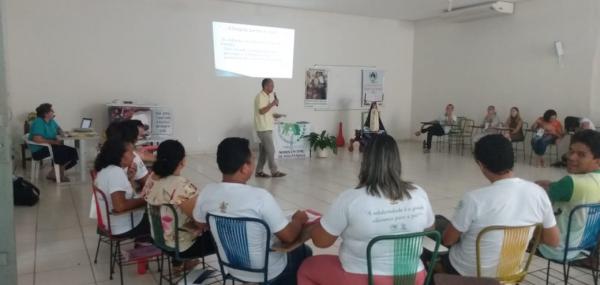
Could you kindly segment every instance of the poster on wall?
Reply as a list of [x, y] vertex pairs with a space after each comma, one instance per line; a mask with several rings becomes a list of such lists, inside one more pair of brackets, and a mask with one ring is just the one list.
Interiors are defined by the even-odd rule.
[[170, 111], [163, 109], [155, 109], [153, 119], [154, 120], [153, 125], [153, 134], [158, 136], [165, 135], [173, 135], [172, 115]]
[[310, 156], [310, 151], [308, 139], [305, 136], [311, 132], [311, 124], [307, 122], [297, 122], [293, 123], [283, 122], [279, 122], [275, 124], [275, 128], [273, 134], [273, 138], [275, 149], [275, 157], [279, 159], [289, 159], [306, 158]]
[[362, 70], [362, 98], [363, 106], [368, 106], [372, 102], [382, 102], [384, 95], [383, 87], [384, 77], [384, 71], [380, 70], [375, 70], [371, 69], [369, 70]]
[[153, 110], [154, 106], [148, 105], [121, 104], [120, 104], [108, 104], [109, 123], [122, 121], [127, 120], [139, 120], [143, 124], [145, 129], [147, 133], [151, 133], [153, 129], [152, 118]]
[[323, 108], [327, 107], [328, 103], [327, 98], [327, 87], [328, 83], [327, 70], [323, 69], [307, 69], [306, 73], [305, 86], [305, 107]]

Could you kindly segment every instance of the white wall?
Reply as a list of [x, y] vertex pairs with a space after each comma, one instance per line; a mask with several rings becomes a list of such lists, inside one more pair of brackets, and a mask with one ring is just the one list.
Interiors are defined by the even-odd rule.
[[590, 109], [591, 107], [590, 116], [596, 121], [600, 121], [600, 1], [594, 1], [593, 5], [594, 5], [593, 9], [595, 13], [595, 22], [594, 24], [596, 36], [596, 41], [594, 58], [591, 60], [592, 68], [591, 96], [590, 99]]
[[[590, 101], [593, 59], [597, 44], [598, 32], [598, 0], [533, 0], [517, 3], [515, 16], [499, 17], [463, 23], [453, 23], [441, 21], [418, 22], [415, 26], [415, 36], [413, 86], [413, 124], [416, 128], [419, 121], [428, 120], [443, 112], [444, 106], [450, 102], [455, 104], [457, 113], [479, 120], [483, 119], [487, 105], [496, 105], [499, 114], [503, 120], [507, 117], [511, 106], [519, 106], [524, 117], [529, 121], [539, 116], [548, 108], [556, 108], [560, 118], [570, 115], [590, 116]], [[553, 44], [556, 40], [562, 41], [566, 53], [561, 67], [558, 63]], [[600, 120], [597, 114], [593, 119]]]
[[304, 120], [313, 122], [315, 128], [337, 132], [337, 122], [344, 120], [346, 127], [345, 138], [350, 136], [349, 130], [360, 123], [360, 112], [316, 112], [303, 108], [304, 70], [314, 64], [374, 65], [386, 71], [386, 105], [383, 118], [387, 128], [399, 139], [407, 138], [410, 122], [413, 46], [413, 23], [306, 11], [209, 0], [108, 0], [96, 1], [74, 0], [2, 0], [6, 11], [5, 23], [9, 89], [12, 107], [17, 119], [14, 126], [19, 135], [25, 114], [44, 101], [54, 103], [58, 121], [67, 129], [78, 126], [81, 116], [91, 116], [98, 131], [105, 127], [107, 119], [105, 104], [116, 98], [157, 104], [170, 108], [174, 114], [175, 137], [182, 140], [190, 152], [214, 152], [219, 141], [226, 136], [252, 137], [252, 100], [260, 89], [260, 79], [215, 77], [214, 72], [211, 21], [219, 21], [291, 28], [296, 30], [293, 79], [276, 79], [275, 84], [281, 103], [280, 112], [288, 114], [289, 121]]

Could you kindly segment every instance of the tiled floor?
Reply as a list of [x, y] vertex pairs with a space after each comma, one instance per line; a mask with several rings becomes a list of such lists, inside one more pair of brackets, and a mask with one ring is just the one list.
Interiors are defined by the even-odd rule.
[[[43, 192], [38, 206], [15, 208], [19, 285], [90, 284], [118, 284], [118, 274], [112, 282], [108, 278], [108, 256], [106, 247], [101, 247], [98, 263], [93, 263], [97, 240], [95, 229], [95, 221], [88, 218], [90, 206], [90, 182], [75, 181], [58, 186], [40, 179], [39, 185]], [[248, 183], [268, 189], [277, 199], [284, 210], [310, 208], [323, 212], [340, 192], [355, 185], [360, 162], [360, 155], [343, 150], [336, 156], [326, 159], [287, 160], [279, 162], [282, 171], [289, 173], [288, 177], [277, 179], [253, 179]], [[436, 214], [450, 216], [460, 197], [467, 191], [488, 183], [470, 156], [435, 152], [426, 155], [421, 153], [419, 144], [406, 142], [400, 144], [404, 177], [426, 189]], [[188, 166], [183, 174], [200, 187], [208, 183], [221, 180], [214, 155], [195, 155], [188, 157]], [[556, 179], [565, 174], [564, 170], [549, 168], [534, 168], [520, 161], [515, 168], [516, 175], [526, 179]], [[125, 284], [157, 284], [157, 277], [152, 274], [137, 275], [135, 267], [127, 267], [125, 271]], [[590, 272], [576, 270], [572, 274], [571, 284], [592, 284]], [[545, 271], [530, 274], [525, 283], [545, 284]], [[545, 261], [535, 258], [531, 270], [545, 268]], [[315, 253], [335, 253], [338, 245], [326, 250], [315, 250]], [[561, 277], [561, 272], [551, 272], [552, 276]], [[72, 180], [80, 176], [71, 172]], [[553, 277], [552, 284], [560, 281]]]

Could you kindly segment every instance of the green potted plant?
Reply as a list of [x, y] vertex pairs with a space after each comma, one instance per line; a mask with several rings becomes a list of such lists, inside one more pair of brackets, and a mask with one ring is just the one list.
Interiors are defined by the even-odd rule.
[[325, 130], [323, 130], [320, 135], [312, 131], [307, 137], [311, 148], [317, 153], [317, 157], [322, 158], [328, 157], [328, 153], [329, 149], [335, 154], [337, 154], [336, 136], [328, 136]]

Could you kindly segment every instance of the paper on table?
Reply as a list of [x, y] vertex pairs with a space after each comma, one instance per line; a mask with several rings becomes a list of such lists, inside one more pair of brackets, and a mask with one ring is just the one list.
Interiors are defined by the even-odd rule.
[[[307, 220], [306, 224], [313, 224], [319, 221], [322, 216], [321, 213], [311, 209], [307, 209], [303, 211], [307, 214], [308, 218], [308, 222]], [[286, 216], [291, 222], [292, 217], [295, 212], [296, 211], [286, 211]]]

